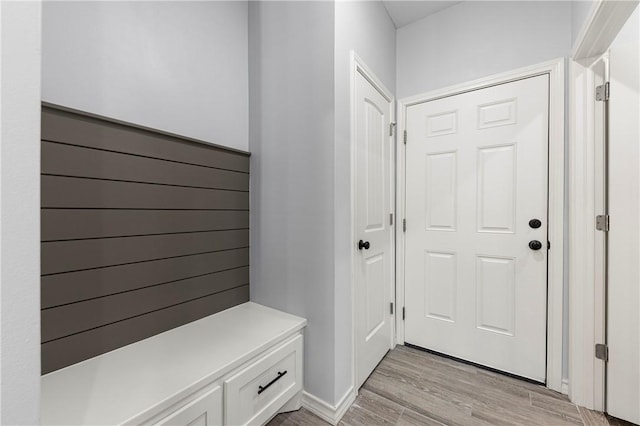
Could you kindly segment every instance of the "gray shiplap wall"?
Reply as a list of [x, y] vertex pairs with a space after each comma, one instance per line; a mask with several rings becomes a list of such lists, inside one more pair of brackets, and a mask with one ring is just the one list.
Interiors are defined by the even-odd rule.
[[215, 313], [249, 300], [249, 154], [210, 145], [184, 138], [45, 104], [42, 111], [41, 281], [42, 373], [47, 373]]

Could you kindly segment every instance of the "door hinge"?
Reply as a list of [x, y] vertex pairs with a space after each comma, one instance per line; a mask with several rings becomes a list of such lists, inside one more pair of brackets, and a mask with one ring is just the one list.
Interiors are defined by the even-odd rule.
[[550, 250], [551, 246], [551, 244], [549, 240], [547, 243], [547, 250]]
[[596, 230], [602, 231], [604, 232], [608, 232], [610, 228], [610, 216], [608, 215], [597, 215], [596, 218]]
[[595, 347], [595, 357], [606, 362], [608, 361], [608, 346], [604, 344], [596, 344]]
[[397, 123], [395, 122], [391, 122], [389, 126], [389, 136], [393, 136], [393, 131], [396, 126]]
[[393, 315], [394, 311], [394, 305], [392, 301], [390, 304], [390, 314]]
[[404, 322], [405, 318], [405, 307], [403, 307], [402, 310], [402, 319]]
[[394, 225], [393, 224], [393, 213], [391, 213], [390, 216], [390, 226]]
[[408, 131], [404, 130], [403, 137], [404, 144], [406, 145], [407, 141], [407, 132]]
[[407, 227], [406, 226], [406, 219], [403, 219], [403, 232], [406, 232]]
[[596, 101], [608, 101], [610, 96], [610, 86], [609, 82], [607, 82], [602, 85], [596, 86], [596, 89], [595, 93]]

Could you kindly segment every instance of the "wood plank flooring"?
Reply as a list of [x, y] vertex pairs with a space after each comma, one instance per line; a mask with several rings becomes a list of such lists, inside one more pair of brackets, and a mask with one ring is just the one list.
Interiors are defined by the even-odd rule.
[[[601, 413], [597, 413], [572, 404], [565, 396], [543, 387], [408, 347], [398, 346], [387, 354], [362, 387], [356, 400], [339, 423], [345, 426], [408, 425], [554, 425], [579, 425], [596, 426], [623, 425], [616, 419], [608, 419]], [[267, 425], [276, 426], [306, 425], [313, 426], [324, 426], [328, 424], [304, 408], [298, 411], [278, 415]]]

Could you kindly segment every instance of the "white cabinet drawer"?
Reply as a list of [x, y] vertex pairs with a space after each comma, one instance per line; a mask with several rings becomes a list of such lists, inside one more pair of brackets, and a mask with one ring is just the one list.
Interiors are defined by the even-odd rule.
[[235, 426], [248, 424], [253, 425], [262, 424], [278, 411], [289, 399], [302, 389], [302, 361], [303, 339], [302, 335], [298, 335], [226, 380], [224, 384], [225, 390], [225, 402], [226, 424]]
[[218, 386], [185, 405], [173, 413], [159, 421], [155, 426], [215, 426], [222, 425], [222, 388]]

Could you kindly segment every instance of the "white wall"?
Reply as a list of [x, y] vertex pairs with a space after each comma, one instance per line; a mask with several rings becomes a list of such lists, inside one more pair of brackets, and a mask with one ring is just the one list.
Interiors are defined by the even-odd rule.
[[391, 92], [395, 94], [395, 27], [382, 3], [378, 1], [337, 1], [335, 5], [335, 153], [335, 230], [335, 295], [336, 373], [335, 394], [338, 401], [351, 386], [352, 362], [352, 309], [351, 286], [351, 252], [354, 246], [350, 230], [351, 212], [350, 208], [351, 202], [350, 123], [351, 106], [350, 101], [350, 51], [354, 50], [362, 60], [376, 75]]
[[305, 390], [329, 403], [334, 401], [335, 370], [334, 365], [334, 239], [333, 235], [334, 215], [333, 183], [334, 175], [334, 4], [330, 2], [252, 2], [249, 7], [250, 99], [251, 203], [251, 299], [256, 302], [306, 317], [308, 324], [305, 340]]
[[352, 377], [351, 328], [350, 213], [350, 52], [353, 48], [392, 91], [395, 85], [395, 29], [381, 2], [256, 2], [250, 4], [250, 149], [252, 153], [251, 180], [252, 184], [251, 297], [254, 301], [307, 317], [309, 323], [305, 353], [305, 390], [331, 404], [337, 403], [350, 388]]
[[41, 6], [39, 1], [26, 2], [0, 2], [1, 72], [0, 89], [0, 228], [2, 236], [0, 250], [0, 423], [9, 426], [14, 424], [33, 425], [39, 423], [40, 376], [40, 186], [40, 28]]
[[248, 112], [247, 1], [190, 2], [186, 1], [151, 2], [119, 1], [66, 2], [48, 1], [43, 6], [42, 100], [242, 150], [248, 150]]
[[401, 98], [556, 58], [568, 55], [571, 47], [571, 2], [517, 1], [500, 2], [470, 1], [458, 4], [399, 29], [397, 33], [397, 97]]

